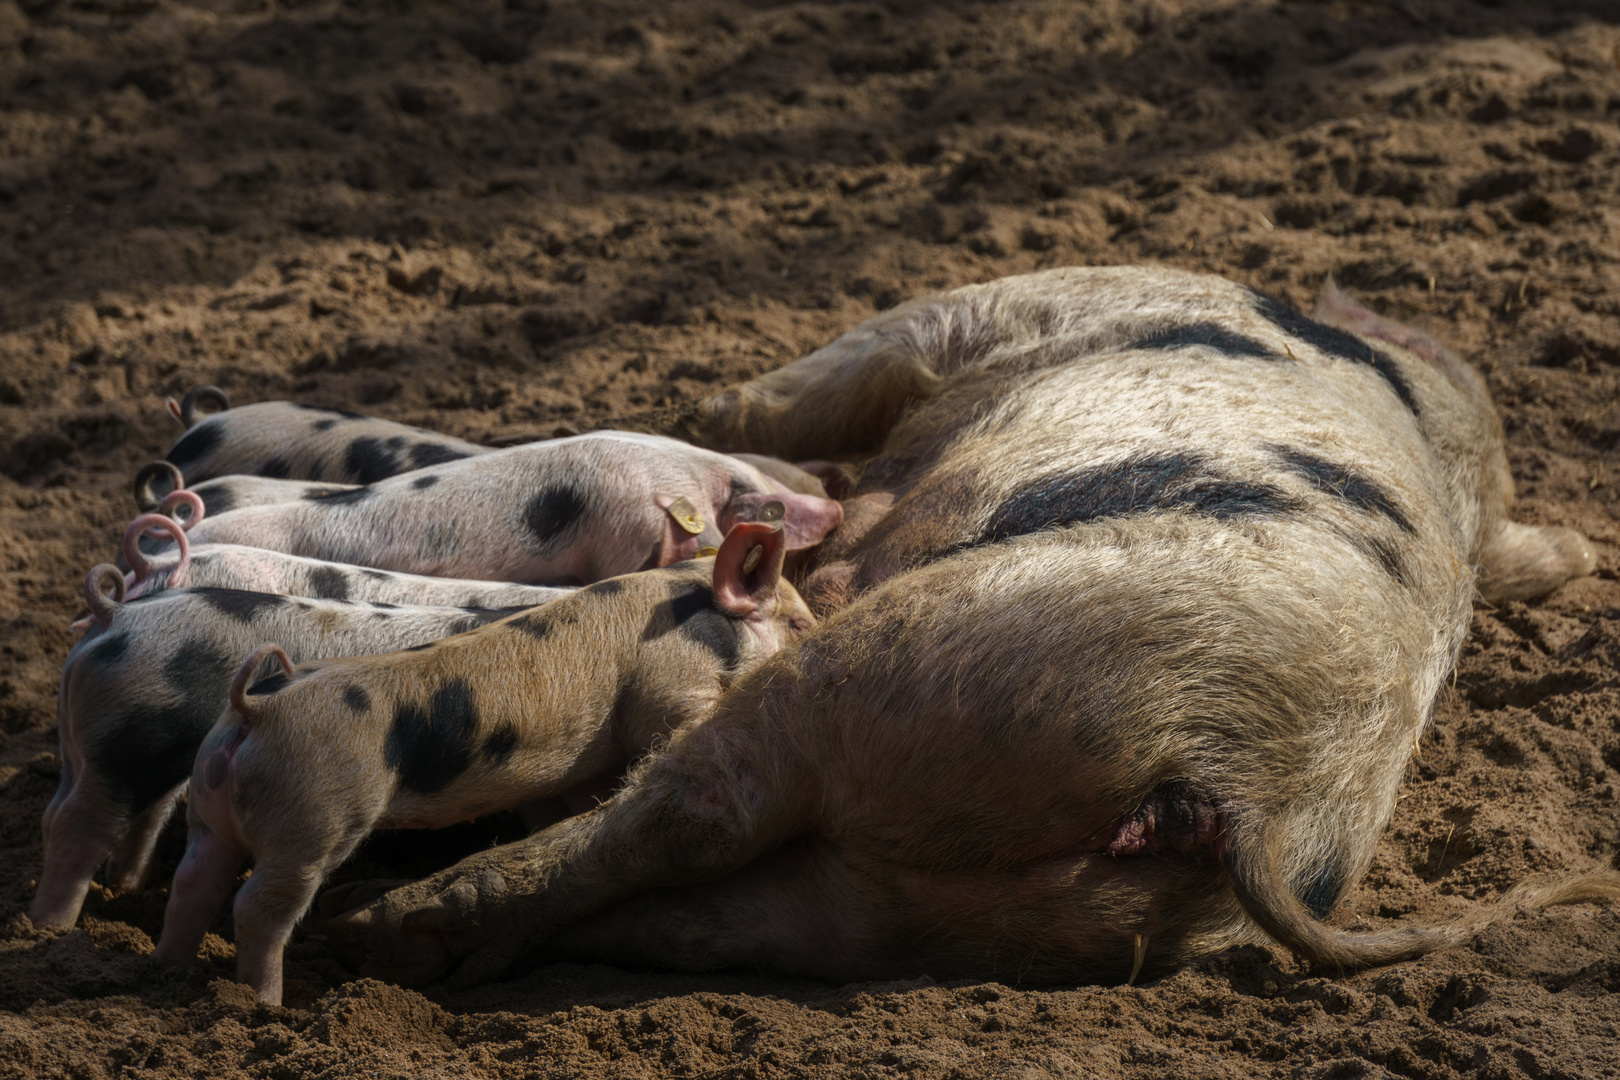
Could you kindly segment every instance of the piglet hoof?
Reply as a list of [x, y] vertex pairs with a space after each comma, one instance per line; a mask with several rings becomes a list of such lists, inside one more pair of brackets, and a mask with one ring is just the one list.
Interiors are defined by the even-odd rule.
[[[446, 976], [453, 990], [496, 977], [529, 948], [529, 934], [504, 911], [509, 890], [505, 879], [491, 868], [457, 872], [453, 870], [391, 891], [367, 906], [329, 919], [326, 930], [330, 945], [341, 961], [362, 976], [379, 978], [408, 986], [421, 985]], [[347, 895], [359, 900], [367, 894], [363, 883]], [[346, 897], [334, 897], [334, 907]]]

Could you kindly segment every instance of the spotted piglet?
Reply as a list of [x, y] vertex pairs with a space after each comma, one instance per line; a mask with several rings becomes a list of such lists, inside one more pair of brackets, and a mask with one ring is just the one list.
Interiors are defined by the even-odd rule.
[[[512, 582], [433, 577], [323, 561], [245, 545], [209, 544], [193, 550], [179, 522], [150, 514], [137, 519], [126, 533], [122, 551], [132, 571], [127, 594], [133, 599], [184, 586], [239, 590], [280, 595], [391, 604], [486, 608], [532, 607], [568, 595], [568, 588], [516, 584]], [[164, 554], [147, 557], [135, 541], [149, 539], [141, 533], [149, 524], [164, 534], [165, 541], [177, 545]]]
[[[570, 792], [600, 790], [671, 729], [706, 716], [736, 676], [800, 637], [814, 623], [811, 613], [781, 573], [786, 546], [780, 529], [751, 522], [734, 527], [714, 557], [605, 581], [539, 610], [519, 614], [417, 651], [296, 665], [275, 645], [262, 646], [244, 664], [231, 691], [232, 710], [220, 719], [197, 754], [188, 810], [190, 841], [173, 886], [157, 955], [174, 963], [192, 961], [207, 926], [250, 856], [255, 870], [234, 901], [239, 976], [271, 1004], [282, 1000], [282, 948], [324, 878], [373, 828], [440, 827]], [[284, 669], [243, 689], [252, 673], [272, 654]]]
[[705, 546], [717, 546], [729, 528], [740, 521], [780, 520], [789, 551], [813, 547], [843, 519], [839, 502], [794, 490], [745, 461], [660, 436], [604, 431], [503, 450], [427, 468], [331, 495], [316, 494], [293, 502], [247, 508], [207, 517], [190, 531], [191, 543], [237, 543], [331, 561], [426, 575], [551, 584], [578, 584], [689, 559]]
[[152, 461], [139, 469], [132, 481], [132, 493], [137, 506], [144, 513], [158, 511], [177, 490], [190, 490], [200, 498], [206, 514], [215, 515], [246, 507], [296, 501], [304, 498], [339, 495], [357, 486], [353, 484], [323, 483], [234, 473], [211, 478], [189, 486], [182, 472], [168, 460]]
[[213, 386], [199, 386], [189, 392], [181, 403], [168, 402], [169, 411], [189, 429], [166, 454], [166, 460], [179, 468], [191, 484], [225, 474], [252, 474], [272, 478], [366, 484], [417, 468], [490, 452], [488, 447], [411, 426], [342, 411], [282, 402], [263, 402], [231, 409], [224, 393]]
[[[294, 658], [382, 653], [457, 634], [511, 612], [479, 608], [353, 603], [217, 588], [180, 589], [126, 604], [122, 574], [105, 564], [90, 572], [85, 597], [97, 625], [70, 650], [61, 678], [58, 713], [62, 766], [58, 790], [43, 815], [44, 871], [29, 915], [38, 927], [68, 928], [75, 922], [96, 868], [110, 855], [107, 882], [119, 891], [139, 888], [146, 877], [153, 846], [183, 789], [198, 747], [224, 707], [236, 659], [271, 637]], [[529, 590], [528, 606], [562, 594], [562, 590]]]

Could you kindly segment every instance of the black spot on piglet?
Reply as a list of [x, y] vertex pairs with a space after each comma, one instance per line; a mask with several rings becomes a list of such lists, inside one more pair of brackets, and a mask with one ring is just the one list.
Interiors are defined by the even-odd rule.
[[523, 523], [540, 547], [544, 547], [565, 534], [588, 508], [589, 498], [586, 492], [570, 484], [564, 483], [548, 487], [535, 494], [528, 502], [523, 511]]
[[222, 484], [216, 485], [203, 484], [192, 489], [203, 501], [205, 517], [214, 517], [233, 510], [238, 501], [236, 494], [227, 486]]
[[244, 623], [250, 622], [261, 611], [276, 608], [286, 603], [286, 599], [279, 595], [238, 590], [214, 588], [195, 588], [190, 591], [199, 596], [210, 606], [221, 613]]
[[101, 667], [107, 667], [115, 664], [125, 656], [132, 641], [127, 631], [119, 631], [101, 637], [89, 646], [85, 654], [85, 662]]
[[194, 693], [197, 687], [230, 672], [231, 656], [204, 638], [192, 638], [183, 642], [163, 665], [164, 681], [178, 694], [184, 696]]
[[303, 499], [323, 505], [341, 505], [359, 503], [374, 494], [374, 488], [362, 485], [357, 487], [342, 489], [305, 488], [303, 492]]
[[337, 600], [346, 600], [350, 594], [348, 577], [343, 571], [335, 567], [321, 566], [310, 571], [308, 582], [312, 595], [316, 597]]
[[357, 684], [350, 684], [344, 689], [343, 699], [346, 705], [351, 709], [357, 712], [365, 712], [370, 706], [370, 697], [363, 687]]
[[712, 589], [701, 585], [692, 585], [675, 592], [670, 599], [656, 607], [643, 635], [643, 640], [651, 640], [673, 630], [682, 636], [703, 646], [717, 657], [725, 669], [734, 671], [740, 659], [740, 636], [742, 631], [736, 620], [714, 607]]
[[224, 421], [216, 418], [204, 421], [195, 426], [173, 445], [166, 456], [167, 460], [181, 469], [182, 473], [192, 472], [196, 463], [214, 451], [224, 439]]
[[398, 773], [403, 785], [425, 795], [439, 791], [449, 785], [470, 766], [476, 747], [475, 737], [478, 725], [478, 714], [471, 686], [463, 679], [455, 679], [443, 684], [425, 707], [403, 704], [397, 709], [384, 748], [386, 763]]
[[413, 468], [421, 468], [432, 465], [441, 464], [466, 458], [467, 454], [437, 443], [419, 443], [411, 448], [409, 456]]
[[273, 694], [283, 689], [289, 684], [290, 680], [285, 672], [277, 672], [250, 685], [245, 692], [250, 696], [257, 696]]
[[505, 762], [516, 748], [519, 738], [517, 728], [510, 723], [504, 722], [495, 727], [483, 743], [482, 750], [485, 756], [493, 763], [498, 765]]
[[345, 468], [358, 484], [370, 484], [394, 475], [401, 470], [398, 461], [379, 438], [363, 437], [354, 440], [349, 446], [345, 456]]

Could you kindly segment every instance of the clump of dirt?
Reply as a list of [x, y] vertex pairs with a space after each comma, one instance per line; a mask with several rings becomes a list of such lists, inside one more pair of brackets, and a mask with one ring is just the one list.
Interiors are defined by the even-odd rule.
[[[214, 382], [240, 402], [281, 397], [363, 411], [491, 442], [546, 434], [558, 424], [659, 428], [701, 395], [799, 356], [877, 311], [926, 290], [1064, 264], [1156, 262], [1228, 275], [1308, 307], [1326, 274], [1382, 311], [1444, 337], [1485, 371], [1504, 417], [1524, 521], [1577, 527], [1598, 542], [1600, 571], [1539, 602], [1482, 611], [1370, 875], [1333, 917], [1348, 925], [1446, 917], [1532, 873], [1615, 865], [1620, 831], [1620, 15], [1604, 1], [1010, 0], [1004, 3], [507, 0], [506, 4], [351, 0], [0, 0], [0, 758], [0, 1076], [777, 1075], [1459, 1077], [1619, 1076], [1620, 914], [1585, 907], [1526, 915], [1453, 952], [1341, 979], [1303, 969], [1279, 950], [1237, 949], [1144, 987], [1030, 988], [921, 981], [843, 987], [735, 973], [691, 977], [551, 964], [463, 993], [409, 991], [346, 975], [310, 927], [290, 946], [288, 1008], [264, 1008], [234, 982], [227, 917], [186, 972], [150, 959], [164, 896], [94, 894], [76, 931], [37, 933], [23, 915], [42, 861], [38, 819], [58, 780], [53, 697], [84, 570], [107, 557], [131, 514], [128, 478], [177, 436], [162, 397]], [[421, 872], [490, 837], [474, 829], [429, 843], [380, 836], [345, 873]]]

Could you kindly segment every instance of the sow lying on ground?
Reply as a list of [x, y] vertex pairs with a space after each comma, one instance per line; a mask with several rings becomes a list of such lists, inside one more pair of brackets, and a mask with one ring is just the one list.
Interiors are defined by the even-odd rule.
[[[1158, 269], [1062, 269], [966, 288], [889, 311], [805, 359], [705, 402], [699, 425], [712, 445], [800, 459], [875, 453], [803, 590], [824, 621], [802, 642], [739, 679], [710, 718], [682, 730], [604, 806], [386, 895], [327, 924], [333, 944], [364, 973], [416, 984], [449, 973], [461, 984], [494, 975], [526, 951], [689, 968], [749, 965], [847, 980], [912, 974], [1025, 980], [1119, 979], [1268, 934], [1316, 962], [1383, 962], [1457, 941], [1503, 908], [1457, 925], [1354, 935], [1318, 921], [1365, 872], [1411, 754], [1466, 631], [1473, 597], [1530, 596], [1593, 568], [1593, 553], [1578, 534], [1510, 523], [1511, 484], [1498, 423], [1479, 377], [1430, 343], [1332, 300], [1326, 317], [1361, 329], [1359, 337], [1220, 279]], [[1508, 902], [1616, 897], [1620, 875], [1599, 872], [1509, 894]], [[336, 911], [368, 895], [352, 887], [322, 900]]]

